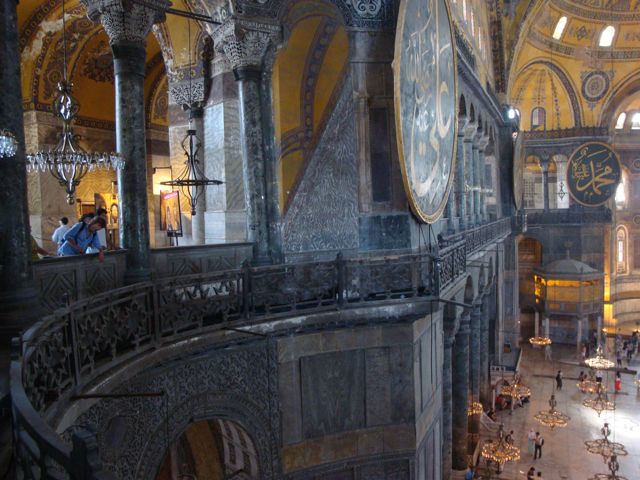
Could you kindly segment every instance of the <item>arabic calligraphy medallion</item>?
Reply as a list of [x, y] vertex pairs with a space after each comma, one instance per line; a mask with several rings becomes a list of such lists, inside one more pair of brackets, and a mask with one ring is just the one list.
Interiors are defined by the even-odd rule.
[[597, 142], [587, 142], [574, 151], [569, 160], [567, 171], [567, 182], [570, 195], [577, 202], [583, 205], [592, 207], [604, 204], [615, 192], [621, 177], [621, 167], [618, 157], [608, 144]]
[[457, 125], [457, 85], [455, 52], [450, 14], [446, 0], [401, 0], [396, 36], [394, 66], [394, 91], [395, 115], [398, 150], [405, 190], [413, 211], [421, 222], [433, 223], [442, 215], [452, 183], [455, 166]]

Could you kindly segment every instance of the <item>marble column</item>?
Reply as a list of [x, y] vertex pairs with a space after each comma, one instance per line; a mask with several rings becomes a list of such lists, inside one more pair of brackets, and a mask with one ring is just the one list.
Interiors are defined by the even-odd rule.
[[[196, 205], [196, 211], [194, 216], [192, 213], [192, 243], [195, 245], [203, 245], [205, 242], [205, 224], [204, 217], [206, 209], [206, 189], [202, 189], [205, 190], [198, 193], [198, 201]], [[189, 128], [195, 130], [197, 138], [202, 142], [204, 138], [204, 129], [203, 116], [204, 110], [202, 104], [199, 102], [192, 105], [189, 110], [190, 120]], [[203, 158], [204, 154], [204, 148], [200, 146], [199, 158], [200, 164], [204, 166]], [[201, 170], [204, 172], [204, 168]]]
[[270, 44], [279, 42], [280, 29], [277, 25], [254, 22], [248, 22], [234, 18], [228, 20], [214, 31], [213, 36], [217, 51], [225, 54], [231, 65], [238, 87], [239, 113], [243, 162], [243, 176], [245, 203], [247, 214], [247, 240], [253, 243], [254, 264], [267, 264], [272, 262], [270, 233], [275, 233], [270, 227], [269, 210], [269, 200], [276, 201], [267, 198], [266, 161], [263, 132], [267, 123], [263, 119], [263, 100], [261, 92], [262, 68], [265, 55]]
[[480, 212], [481, 208], [480, 199], [480, 184], [479, 161], [479, 157], [478, 142], [480, 137], [477, 135], [472, 143], [472, 158], [473, 180], [472, 186], [473, 188], [473, 202], [474, 206], [473, 213], [473, 222], [477, 225], [481, 223]]
[[464, 132], [466, 125], [466, 119], [460, 119], [459, 124], [457, 142], [457, 152], [456, 150], [457, 159], [455, 177], [455, 190], [457, 210], [457, 215], [459, 218], [458, 230], [461, 231], [465, 230], [467, 225], [466, 217], [467, 213], [465, 179], [465, 165]]
[[443, 391], [442, 424], [443, 431], [442, 448], [442, 468], [444, 480], [449, 480], [451, 476], [452, 464], [452, 443], [453, 439], [452, 422], [453, 417], [452, 410], [452, 354], [455, 338], [452, 333], [447, 334], [445, 329], [443, 364], [443, 370], [442, 387]]
[[482, 295], [480, 316], [481, 320], [480, 333], [480, 357], [479, 361], [480, 367], [480, 400], [484, 407], [487, 408], [492, 404], [489, 365], [489, 316], [488, 295]]
[[147, 185], [147, 167], [144, 98], [144, 85], [146, 61], [146, 39], [153, 25], [164, 20], [164, 11], [171, 3], [165, 0], [151, 0], [147, 3], [151, 8], [138, 3], [125, 4], [117, 0], [82, 0], [86, 6], [89, 18], [102, 24], [109, 38], [114, 60], [116, 108], [116, 149], [125, 159], [125, 166], [118, 171], [118, 191], [120, 202], [120, 244], [126, 251], [125, 283], [131, 284], [151, 279]]
[[465, 126], [464, 133], [463, 144], [465, 164], [464, 179], [465, 177], [465, 192], [467, 199], [467, 227], [470, 227], [474, 223], [475, 201], [473, 191], [469, 188], [473, 186], [474, 179], [473, 148], [473, 142], [477, 129], [477, 125], [474, 123], [469, 123]]
[[464, 470], [467, 466], [468, 432], [467, 417], [469, 389], [469, 314], [465, 313], [461, 319], [460, 326], [455, 338], [455, 349], [453, 353], [452, 394], [452, 411], [457, 413], [452, 417], [452, 466], [454, 470]]
[[541, 159], [540, 162], [543, 177], [542, 181], [543, 191], [543, 205], [544, 211], [549, 211], [549, 184], [548, 186], [549, 178], [549, 163], [548, 159]]
[[484, 223], [488, 221], [487, 208], [487, 198], [485, 172], [486, 168], [485, 163], [485, 151], [489, 142], [489, 138], [487, 135], [483, 135], [478, 142], [478, 176], [479, 180], [478, 184], [480, 189], [479, 194], [480, 198], [479, 213], [480, 222]]
[[39, 312], [38, 293], [34, 287], [30, 259], [30, 245], [26, 172], [25, 168], [24, 131], [21, 90], [20, 57], [18, 37], [16, 5], [16, 0], [0, 0], [0, 81], [3, 86], [3, 93], [0, 97], [0, 129], [6, 129], [15, 135], [18, 142], [18, 150], [14, 157], [0, 158], [0, 176], [3, 180], [3, 185], [0, 191], [0, 201], [2, 205], [0, 209], [0, 262], [2, 266], [0, 273], [0, 338], [3, 343], [9, 344], [11, 337], [32, 323]]
[[577, 358], [581, 358], [581, 348], [583, 340], [584, 333], [587, 329], [588, 321], [586, 317], [584, 317], [577, 320], [577, 327], [576, 346], [576, 350]]
[[539, 313], [536, 309], [536, 311], [534, 311], [534, 337], [538, 337], [540, 336], [539, 325]]
[[[470, 320], [470, 353], [469, 360], [471, 393], [470, 402], [479, 401], [480, 397], [480, 358], [481, 340], [480, 336], [481, 330], [481, 302], [475, 301], [472, 308]], [[469, 432], [476, 435], [479, 434], [479, 425], [480, 415], [474, 415], [469, 418]]]

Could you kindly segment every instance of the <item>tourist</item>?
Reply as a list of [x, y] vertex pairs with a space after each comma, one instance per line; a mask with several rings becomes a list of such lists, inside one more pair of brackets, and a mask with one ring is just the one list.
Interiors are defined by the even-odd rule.
[[533, 428], [529, 431], [528, 436], [528, 453], [532, 455], [534, 454], [534, 446], [535, 442], [536, 434], [535, 430]]
[[513, 436], [514, 432], [512, 429], [509, 434], [507, 434], [505, 438], [505, 442], [510, 445], [512, 445], [514, 444], [514, 440]]
[[70, 228], [68, 225], [69, 221], [67, 217], [61, 217], [59, 221], [59, 226], [54, 232], [51, 238], [57, 244], [57, 248], [61, 247], [64, 242], [64, 235]]
[[[98, 253], [102, 250], [107, 250], [106, 227], [105, 228], [98, 231], [97, 234], [101, 246], [99, 250], [91, 246], [88, 247], [86, 253]], [[106, 225], [107, 219], [107, 210], [103, 208], [99, 208], [96, 213], [96, 216], [104, 219]]]
[[603, 372], [600, 370], [596, 370], [595, 374], [596, 382], [598, 383], [602, 383], [603, 377]]
[[614, 386], [614, 390], [616, 394], [620, 392], [621, 390], [621, 375], [619, 371], [617, 373], [616, 371], [616, 376]]
[[495, 410], [492, 408], [491, 407], [487, 414], [487, 415], [493, 422], [497, 421], [497, 418]]
[[581, 351], [580, 349], [582, 363], [583, 362], [586, 360], [587, 348], [585, 343], [583, 342], [581, 346]]
[[544, 444], [544, 440], [540, 433], [536, 431], [536, 434], [534, 442], [535, 445], [534, 450], [534, 460], [538, 458], [541, 458], [542, 454], [542, 448]]
[[473, 480], [475, 476], [475, 470], [474, 466], [469, 466], [467, 472], [465, 473], [464, 480]]
[[563, 385], [562, 376], [562, 371], [560, 370], [559, 369], [555, 378], [556, 382], [556, 388], [559, 392], [561, 390]]
[[99, 238], [96, 234], [98, 230], [105, 228], [106, 224], [105, 220], [100, 217], [94, 217], [88, 225], [83, 221], [78, 223], [67, 232], [64, 237], [65, 241], [58, 251], [59, 256], [71, 256], [86, 253], [88, 247], [91, 246], [95, 248], [99, 251], [99, 261], [104, 261], [104, 253], [101, 249]]
[[534, 480], [535, 473], [535, 469], [532, 465], [527, 473], [527, 480]]
[[545, 360], [550, 361], [552, 361], [552, 354], [551, 345], [546, 345], [544, 348], [545, 356]]

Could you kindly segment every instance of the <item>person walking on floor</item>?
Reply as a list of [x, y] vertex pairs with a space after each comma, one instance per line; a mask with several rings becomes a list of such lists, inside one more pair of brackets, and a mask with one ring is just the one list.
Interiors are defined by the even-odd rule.
[[614, 388], [616, 394], [620, 392], [621, 390], [621, 375], [619, 371], [616, 373]]
[[528, 434], [528, 453], [532, 455], [534, 454], [534, 447], [536, 435], [535, 429], [531, 429]]
[[540, 433], [536, 431], [536, 435], [534, 443], [535, 444], [534, 455], [534, 460], [538, 458], [541, 458], [542, 454], [542, 448], [544, 444], [544, 440]]
[[556, 382], [556, 388], [559, 392], [562, 388], [563, 383], [562, 380], [562, 371], [560, 370], [559, 369], [555, 378]]
[[547, 345], [544, 347], [545, 359], [545, 360], [550, 361], [552, 361], [552, 354], [551, 345]]
[[528, 470], [527, 475], [527, 480], [534, 480], [535, 474], [535, 469], [533, 466]]

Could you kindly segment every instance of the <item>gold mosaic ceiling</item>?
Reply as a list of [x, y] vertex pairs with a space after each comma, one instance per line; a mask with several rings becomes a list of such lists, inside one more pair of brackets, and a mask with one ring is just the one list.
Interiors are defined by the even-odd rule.
[[[546, 110], [547, 129], [593, 126], [611, 127], [614, 115], [628, 99], [629, 86], [640, 82], [638, 71], [640, 59], [640, 0], [540, 0], [536, 2], [521, 2], [514, 12], [512, 28], [506, 28], [507, 39], [512, 31], [513, 44], [509, 76], [508, 101], [518, 107], [522, 115], [522, 126], [526, 131], [532, 128], [531, 112], [538, 106]], [[602, 32], [609, 25], [615, 29], [611, 47], [599, 45]], [[557, 31], [558, 21], [566, 16], [566, 25], [559, 36]], [[521, 22], [519, 29], [515, 22]]]

